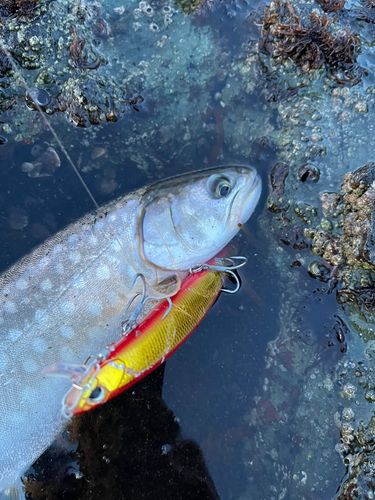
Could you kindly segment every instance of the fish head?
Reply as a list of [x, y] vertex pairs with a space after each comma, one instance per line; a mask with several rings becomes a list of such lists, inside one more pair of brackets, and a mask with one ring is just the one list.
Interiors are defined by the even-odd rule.
[[144, 194], [145, 206], [144, 215], [141, 226], [141, 240], [143, 258], [156, 267], [168, 269], [186, 270], [194, 266], [205, 262], [215, 256], [233, 237], [252, 214], [259, 199], [261, 191], [261, 179], [254, 168], [242, 166], [226, 166], [186, 174], [162, 181], [151, 186]]

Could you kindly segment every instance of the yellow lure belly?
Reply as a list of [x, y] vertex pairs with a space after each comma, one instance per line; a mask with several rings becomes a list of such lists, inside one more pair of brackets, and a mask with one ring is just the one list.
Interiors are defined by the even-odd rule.
[[205, 270], [198, 273], [191, 274], [185, 279], [179, 292], [171, 298], [172, 308], [164, 318], [169, 306], [168, 300], [164, 300], [149, 313], [140, 324], [127, 335], [108, 347], [108, 355], [103, 359], [99, 358], [93, 363], [88, 366], [86, 371], [79, 380], [73, 382], [72, 387], [65, 397], [63, 404], [63, 412], [67, 415], [77, 414], [90, 410], [107, 401], [128, 388], [160, 365], [182, 344], [199, 325], [203, 318], [217, 298], [223, 285], [224, 273], [217, 271]]

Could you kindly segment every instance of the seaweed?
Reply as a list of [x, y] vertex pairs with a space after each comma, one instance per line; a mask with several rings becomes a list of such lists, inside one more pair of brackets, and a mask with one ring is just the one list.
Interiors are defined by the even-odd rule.
[[182, 10], [180, 11], [185, 14], [189, 14], [193, 12], [198, 8], [201, 3], [201, 0], [175, 0], [175, 6]]
[[304, 71], [318, 70], [324, 67], [335, 82], [344, 85], [356, 85], [361, 81], [362, 70], [357, 63], [357, 57], [360, 51], [361, 42], [359, 38], [347, 28], [341, 29], [335, 37], [330, 28], [334, 19], [312, 12], [309, 17], [308, 25], [302, 24], [300, 17], [296, 15], [289, 1], [284, 4], [278, 0], [274, 3], [275, 11], [266, 10], [263, 14], [262, 35], [259, 45], [260, 52], [270, 55], [278, 64], [290, 61]]
[[362, 5], [352, 9], [350, 13], [354, 16], [357, 21], [363, 21], [369, 24], [375, 24], [375, 0], [360, 0]]
[[316, 0], [316, 1], [320, 6], [324, 12], [329, 13], [336, 13], [340, 10], [345, 6], [346, 0]]
[[25, 17], [31, 17], [34, 13], [38, 0], [0, 0], [0, 18], [9, 19]]
[[85, 45], [85, 39], [78, 37], [76, 28], [74, 25], [70, 25], [73, 32], [73, 41], [70, 50], [71, 56], [75, 66], [81, 69], [88, 69], [93, 70], [98, 68], [102, 62], [99, 56], [92, 62], [87, 62], [87, 54], [82, 55], [83, 50]]
[[365, 322], [369, 322], [366, 313], [369, 313], [373, 311], [375, 307], [375, 290], [373, 286], [363, 287], [356, 289], [347, 288], [343, 288], [337, 291], [337, 300], [339, 304], [343, 304], [353, 302], [357, 305], [360, 314]]

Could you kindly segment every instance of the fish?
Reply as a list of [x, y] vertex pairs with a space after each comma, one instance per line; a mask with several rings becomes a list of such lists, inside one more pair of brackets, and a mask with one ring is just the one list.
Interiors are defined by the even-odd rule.
[[[146, 298], [158, 300], [174, 295], [192, 267], [210, 260], [229, 242], [254, 211], [261, 192], [261, 180], [254, 168], [243, 166], [224, 166], [190, 173], [159, 181], [113, 201], [88, 214], [49, 239], [0, 275], [0, 323], [1, 341], [0, 364], [0, 491], [10, 488], [19, 477], [41, 454], [67, 424], [61, 413], [61, 401], [70, 383], [65, 379], [52, 378], [41, 373], [42, 368], [54, 363], [81, 364], [118, 338], [119, 325], [134, 315], [139, 304], [134, 298], [144, 292]], [[141, 312], [147, 313], [147, 303]]]
[[[62, 412], [67, 416], [79, 414], [90, 410], [108, 401], [133, 385], [159, 366], [171, 356], [188, 338], [199, 325], [221, 292], [225, 278], [225, 272], [216, 270], [206, 269], [190, 274], [183, 282], [179, 291], [171, 299], [172, 307], [167, 300], [162, 300], [133, 330], [116, 342], [108, 346], [104, 352], [99, 354], [88, 366], [65, 366], [53, 365], [44, 369], [43, 373], [55, 375], [69, 373], [72, 379], [72, 387], [64, 397]], [[221, 265], [225, 268], [225, 259], [213, 259], [208, 265]]]

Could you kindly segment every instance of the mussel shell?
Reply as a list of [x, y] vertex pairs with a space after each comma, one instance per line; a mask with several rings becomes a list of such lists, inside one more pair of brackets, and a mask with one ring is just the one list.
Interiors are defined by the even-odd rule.
[[314, 165], [315, 164], [308, 163], [304, 165], [303, 165], [299, 168], [297, 176], [298, 176], [298, 179], [302, 182], [309, 180], [313, 182], [318, 182], [320, 177], [320, 172], [319, 168]]
[[47, 107], [51, 99], [49, 94], [45, 90], [34, 87], [30, 87], [27, 91], [25, 97], [25, 101], [29, 109], [36, 110], [38, 109], [38, 105], [43, 111]]

